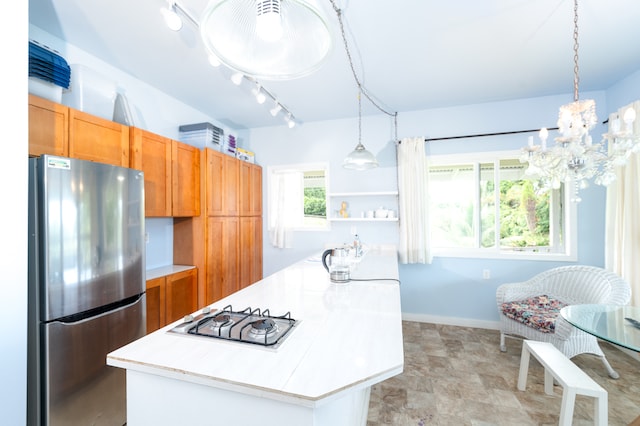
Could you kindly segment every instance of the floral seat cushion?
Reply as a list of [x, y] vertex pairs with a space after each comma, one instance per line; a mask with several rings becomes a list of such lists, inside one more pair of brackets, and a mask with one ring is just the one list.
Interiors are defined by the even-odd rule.
[[501, 305], [501, 310], [503, 314], [512, 319], [546, 334], [555, 332], [555, 323], [561, 309], [568, 304], [547, 295], [542, 295], [518, 301], [506, 302]]

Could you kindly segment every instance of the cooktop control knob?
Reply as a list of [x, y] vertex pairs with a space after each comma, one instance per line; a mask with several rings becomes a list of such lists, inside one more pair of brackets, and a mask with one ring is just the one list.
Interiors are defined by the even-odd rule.
[[186, 315], [184, 318], [184, 323], [188, 323], [193, 322], [194, 318], [192, 315]]

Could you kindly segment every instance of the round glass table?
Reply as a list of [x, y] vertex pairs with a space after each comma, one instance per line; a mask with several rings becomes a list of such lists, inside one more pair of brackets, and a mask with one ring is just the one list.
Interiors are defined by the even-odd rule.
[[[567, 306], [561, 309], [560, 313], [564, 319], [574, 326], [588, 333], [613, 344], [629, 349], [633, 351], [640, 352], [640, 307], [628, 306], [621, 306], [594, 304], [584, 304], [580, 305], [573, 305]], [[626, 318], [637, 321], [637, 325]]]
[[[574, 326], [607, 342], [629, 349], [633, 351], [640, 352], [640, 308], [632, 306], [621, 306], [594, 304], [583, 304], [581, 305], [573, 305], [567, 306], [561, 309], [560, 313], [564, 319]], [[639, 416], [629, 424], [635, 426], [640, 425], [640, 416]], [[628, 319], [634, 320], [639, 322], [634, 323]]]

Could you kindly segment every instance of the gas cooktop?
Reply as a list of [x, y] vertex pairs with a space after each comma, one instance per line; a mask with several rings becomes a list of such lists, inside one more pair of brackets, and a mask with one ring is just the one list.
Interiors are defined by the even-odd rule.
[[280, 346], [285, 339], [299, 322], [291, 317], [289, 312], [280, 316], [272, 316], [268, 309], [262, 310], [248, 307], [239, 311], [234, 310], [230, 304], [221, 310], [213, 310], [209, 307], [205, 308], [196, 316], [190, 315], [186, 316], [182, 322], [168, 331], [172, 333], [218, 339], [256, 345], [274, 349]]

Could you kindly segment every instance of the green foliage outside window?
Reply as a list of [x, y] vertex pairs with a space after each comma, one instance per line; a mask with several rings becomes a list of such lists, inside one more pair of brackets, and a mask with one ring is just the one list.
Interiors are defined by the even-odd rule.
[[537, 247], [549, 245], [549, 192], [540, 193], [535, 190], [533, 182], [529, 180], [516, 180], [514, 181], [501, 181], [500, 188], [500, 226], [500, 241], [501, 247]]
[[325, 188], [304, 188], [304, 215], [309, 216], [326, 217], [326, 193]]

